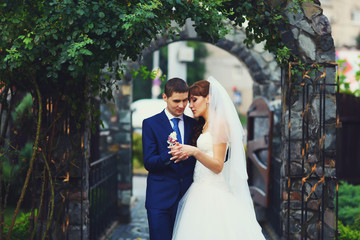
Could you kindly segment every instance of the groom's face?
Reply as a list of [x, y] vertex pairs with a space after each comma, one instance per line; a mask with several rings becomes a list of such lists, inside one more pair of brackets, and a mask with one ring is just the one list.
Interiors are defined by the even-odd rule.
[[167, 104], [167, 109], [174, 117], [179, 116], [183, 113], [188, 102], [188, 92], [181, 93], [177, 92], [175, 92], [169, 97], [165, 95], [167, 94], [163, 94], [163, 98], [164, 100]]

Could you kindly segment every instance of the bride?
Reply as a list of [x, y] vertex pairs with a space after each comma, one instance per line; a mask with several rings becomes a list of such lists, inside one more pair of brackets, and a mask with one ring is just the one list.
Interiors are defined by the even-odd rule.
[[173, 231], [173, 240], [197, 240], [201, 239], [212, 240], [237, 240], [241, 239], [248, 240], [260, 240], [265, 239], [262, 233], [261, 228], [256, 219], [254, 209], [247, 182], [247, 178], [245, 154], [242, 142], [244, 133], [235, 108], [225, 89], [212, 77], [207, 80], [198, 81], [189, 88], [189, 95], [190, 107], [195, 117], [199, 118], [199, 123], [194, 132], [193, 141], [195, 146], [181, 144], [171, 147], [172, 160], [176, 163], [184, 156], [194, 156], [197, 160], [194, 172], [194, 181], [184, 196], [180, 201]]

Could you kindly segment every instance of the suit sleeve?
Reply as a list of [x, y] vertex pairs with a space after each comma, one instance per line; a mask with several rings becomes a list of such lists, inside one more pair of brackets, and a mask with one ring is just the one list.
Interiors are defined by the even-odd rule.
[[143, 154], [144, 164], [145, 168], [150, 172], [154, 171], [158, 171], [167, 168], [173, 162], [170, 160], [171, 156], [168, 152], [168, 151], [159, 152], [159, 148], [156, 136], [154, 130], [149, 122], [150, 121], [145, 120], [143, 121], [142, 132]]

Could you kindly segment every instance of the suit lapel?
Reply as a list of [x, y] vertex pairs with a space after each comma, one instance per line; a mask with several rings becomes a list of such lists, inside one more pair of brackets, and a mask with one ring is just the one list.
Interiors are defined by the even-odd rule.
[[184, 117], [184, 139], [185, 137], [184, 143], [187, 144], [191, 141], [190, 140], [192, 129], [190, 128], [192, 128], [190, 124], [189, 125], [189, 120], [187, 116], [185, 114]]
[[173, 130], [171, 126], [170, 122], [165, 113], [165, 110], [163, 110], [160, 114], [160, 116], [159, 114], [161, 124], [160, 125], [165, 128], [166, 131], [164, 132], [168, 132], [171, 133]]

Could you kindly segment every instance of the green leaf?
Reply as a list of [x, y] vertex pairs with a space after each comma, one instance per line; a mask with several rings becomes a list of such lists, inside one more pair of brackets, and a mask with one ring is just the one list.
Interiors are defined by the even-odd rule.
[[94, 5], [93, 7], [93, 11], [97, 12], [96, 11], [100, 8], [99, 7], [98, 5]]
[[81, 49], [80, 52], [81, 54], [90, 56], [91, 54], [92, 56], [92, 52], [90, 50], [86, 49]]
[[100, 13], [98, 14], [100, 18], [104, 18], [105, 16], [106, 15], [102, 12], [98, 12]]
[[70, 71], [74, 71], [75, 70], [75, 66], [73, 65], [69, 65], [68, 70]]
[[49, 49], [49, 51], [54, 57], [56, 55], [56, 51], [53, 49]]
[[85, 13], [84, 12], [82, 9], [78, 9], [76, 12], [81, 16]]
[[32, 42], [32, 38], [28, 38], [28, 37], [24, 39], [23, 42], [27, 45]]

